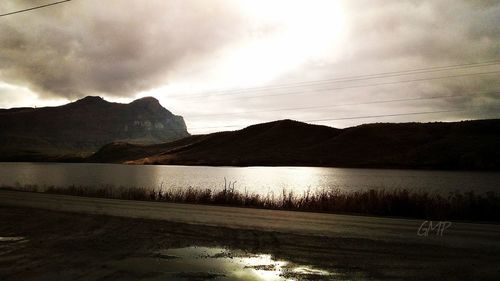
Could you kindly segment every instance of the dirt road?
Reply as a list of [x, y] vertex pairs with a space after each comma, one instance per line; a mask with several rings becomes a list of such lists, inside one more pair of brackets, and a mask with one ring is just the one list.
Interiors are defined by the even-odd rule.
[[0, 204], [10, 206], [40, 208], [48, 210], [108, 215], [124, 217], [163, 220], [173, 222], [256, 230], [271, 231], [318, 236], [356, 238], [413, 243], [448, 245], [464, 248], [475, 248], [482, 247], [500, 249], [500, 225], [461, 223], [442, 224], [442, 228], [436, 226], [439, 222], [434, 221], [432, 226], [422, 220], [383, 218], [377, 217], [283, 211], [242, 208], [156, 202], [150, 202], [93, 198], [37, 193], [21, 192], [0, 190]]
[[[3, 253], [0, 240], [0, 280], [54, 280], [54, 272], [61, 268], [69, 268], [56, 280], [157, 280], [144, 278], [152, 273], [138, 264], [151, 264], [151, 261], [135, 259], [139, 256], [151, 258], [158, 250], [191, 246], [218, 247], [253, 253], [265, 253], [298, 265], [306, 265], [330, 271], [341, 272], [347, 280], [422, 280], [426, 278], [446, 280], [498, 280], [500, 272], [497, 267], [500, 255], [500, 226], [487, 224], [451, 223], [441, 234], [437, 228], [431, 229], [420, 220], [398, 219], [251, 209], [211, 206], [114, 200], [0, 190], [1, 222], [0, 237], [25, 237], [27, 242], [17, 241], [3, 242], [21, 246]], [[192, 276], [186, 279], [168, 276], [170, 280], [196, 280]], [[333, 280], [329, 277], [315, 276], [312, 280]], [[116, 261], [125, 261], [127, 266], [116, 265]], [[430, 231], [425, 237], [425, 228]], [[200, 280], [209, 279], [203, 275]]]

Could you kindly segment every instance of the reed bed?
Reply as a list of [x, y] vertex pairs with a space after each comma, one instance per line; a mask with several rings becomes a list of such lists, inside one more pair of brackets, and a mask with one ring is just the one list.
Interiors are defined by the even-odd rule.
[[41, 188], [35, 185], [8, 187], [3, 188], [37, 192], [93, 197], [149, 201], [201, 204], [285, 210], [353, 214], [447, 220], [462, 220], [488, 222], [500, 222], [500, 193], [494, 192], [476, 193], [472, 191], [468, 192], [450, 192], [446, 194], [412, 191], [404, 189], [392, 190], [368, 190], [348, 192], [337, 189], [325, 189], [314, 191], [309, 190], [300, 194], [284, 190], [279, 194], [270, 193], [266, 195], [244, 192], [235, 189], [234, 184], [228, 183], [221, 190], [203, 189], [190, 187], [166, 189], [162, 188], [128, 187], [117, 187], [110, 185], [96, 187], [78, 186], [58, 187], [52, 186]]

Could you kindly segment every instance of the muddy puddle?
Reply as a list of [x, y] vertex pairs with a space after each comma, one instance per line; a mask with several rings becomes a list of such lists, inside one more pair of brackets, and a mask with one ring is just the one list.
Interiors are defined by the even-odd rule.
[[257, 281], [264, 280], [274, 281], [295, 280], [344, 280], [340, 274], [304, 265], [296, 264], [289, 261], [277, 259], [268, 254], [259, 254], [221, 248], [199, 247], [189, 247], [165, 250], [146, 255], [127, 258], [107, 265], [118, 271], [144, 277], [142, 280], [247, 280]]
[[13, 262], [17, 261], [20, 257], [19, 255], [14, 255], [13, 253], [18, 250], [22, 248], [28, 241], [25, 237], [8, 237], [0, 236], [0, 264], [9, 262]]

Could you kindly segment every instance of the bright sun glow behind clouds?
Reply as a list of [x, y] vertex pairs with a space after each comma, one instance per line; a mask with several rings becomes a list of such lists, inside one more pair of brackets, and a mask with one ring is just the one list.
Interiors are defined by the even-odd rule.
[[335, 61], [342, 53], [347, 31], [345, 12], [341, 1], [329, 0], [277, 0], [273, 1], [265, 0], [243, 0], [238, 2], [238, 12], [247, 23], [248, 29], [244, 37], [227, 45], [219, 50], [207, 60], [190, 66], [171, 79], [169, 84], [155, 89], [139, 93], [136, 97], [153, 96], [159, 99], [165, 107], [185, 117], [189, 127], [194, 133], [198, 132], [197, 127], [214, 126], [221, 125], [212, 120], [190, 120], [190, 114], [203, 112], [207, 109], [202, 102], [193, 103], [189, 100], [177, 97], [198, 96], [223, 89], [232, 89], [267, 85], [271, 85], [288, 74], [297, 71], [304, 64], [314, 62], [323, 63], [327, 61]]
[[245, 42], [241, 42], [239, 46], [234, 47], [214, 70], [221, 78], [237, 85], [251, 85], [270, 81], [298, 67], [304, 62], [335, 57], [338, 53], [338, 49], [341, 44], [345, 29], [345, 20], [340, 1], [323, 0], [309, 1], [300, 1], [280, 0], [276, 1], [254, 0], [247, 0], [242, 2], [242, 13], [248, 14], [250, 20], [256, 21], [255, 28], [250, 34], [254, 34]]
[[295, 70], [305, 63], [318, 60], [335, 59], [340, 53], [340, 47], [344, 38], [346, 25], [343, 8], [340, 1], [318, 0], [314, 1], [294, 0], [277, 0], [273, 1], [259, 0], [245, 0], [238, 2], [241, 15], [249, 24], [248, 36], [221, 49], [203, 65], [211, 66], [200, 70], [189, 70], [189, 75], [184, 75], [172, 80], [169, 85], [155, 90], [142, 93], [138, 96], [152, 95], [161, 99], [171, 94], [194, 94], [219, 89], [247, 87], [266, 84], [291, 71]]

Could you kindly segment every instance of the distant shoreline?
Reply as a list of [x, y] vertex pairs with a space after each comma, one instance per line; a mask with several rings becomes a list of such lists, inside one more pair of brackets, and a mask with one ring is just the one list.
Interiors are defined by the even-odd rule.
[[23, 146], [18, 149], [0, 148], [0, 160], [11, 162], [108, 163], [200, 166], [228, 166], [237, 167], [260, 166], [298, 166], [344, 168], [400, 169], [449, 171], [500, 171], [500, 152], [497, 148], [500, 141], [500, 119], [464, 121], [460, 122], [408, 123], [374, 123], [341, 129], [311, 124], [286, 119], [253, 125], [237, 131], [228, 131], [202, 135], [193, 135], [172, 141], [153, 144], [139, 144], [120, 141], [112, 142], [84, 152], [80, 150], [64, 150], [56, 145], [52, 150], [42, 150]]
[[195, 166], [204, 167], [305, 167], [328, 168], [362, 169], [398, 170], [430, 171], [470, 172], [500, 172], [500, 167], [492, 169], [462, 169], [439, 167], [414, 167], [382, 165], [372, 166], [342, 166], [320, 165], [311, 165], [296, 163], [298, 164], [289, 163], [280, 165], [274, 164], [259, 163], [246, 165], [216, 164], [192, 163], [171, 163], [167, 164], [161, 163], [143, 163], [111, 162], [102, 162], [88, 161], [87, 158], [82, 158], [76, 161], [74, 158], [61, 160], [52, 160], [54, 157], [47, 157], [47, 159], [33, 159], [29, 158], [12, 161], [0, 161], [0, 163], [44, 163], [51, 164], [49, 163], [70, 164], [102, 164], [125, 165], [149, 165], [153, 166], [157, 165], [162, 166], [182, 166], [191, 167]]

